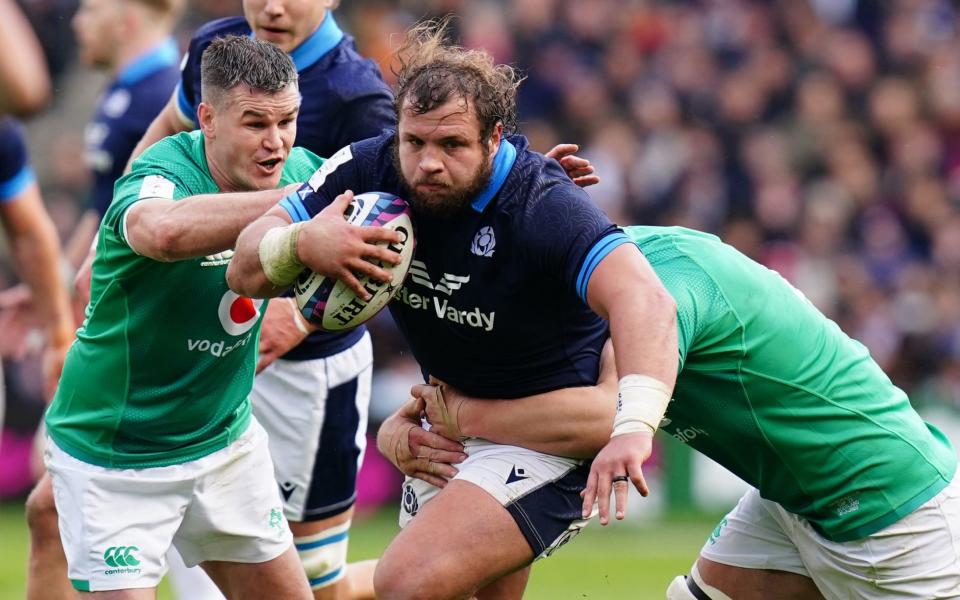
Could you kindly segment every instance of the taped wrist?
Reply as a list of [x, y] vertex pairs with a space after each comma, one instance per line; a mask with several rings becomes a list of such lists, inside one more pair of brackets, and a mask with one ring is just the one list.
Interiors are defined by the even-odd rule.
[[292, 283], [304, 268], [297, 255], [297, 242], [299, 233], [305, 222], [301, 222], [282, 227], [272, 228], [265, 233], [259, 245], [258, 251], [261, 264], [265, 275], [269, 281], [278, 287], [287, 287]]
[[612, 437], [631, 433], [642, 432], [655, 433], [671, 399], [670, 394], [670, 388], [662, 382], [652, 377], [634, 374], [625, 376], [619, 380], [619, 396]]

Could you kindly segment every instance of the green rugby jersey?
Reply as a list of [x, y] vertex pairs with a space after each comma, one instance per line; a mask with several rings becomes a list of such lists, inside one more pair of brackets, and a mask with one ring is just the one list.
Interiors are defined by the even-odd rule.
[[949, 484], [956, 468], [956, 455], [947, 438], [937, 429], [923, 422], [911, 406], [905, 393], [893, 385], [862, 345], [847, 336], [779, 275], [749, 259], [714, 236], [681, 228], [625, 227], [677, 303], [681, 371], [661, 429], [721, 464], [759, 490], [762, 496], [809, 520], [828, 539], [842, 542], [866, 537], [910, 513]]
[[[152, 146], [134, 163], [132, 172], [117, 181], [113, 201], [100, 227], [87, 316], [68, 354], [57, 393], [45, 419], [50, 437], [64, 450], [82, 461], [106, 467], [135, 468], [164, 466], [193, 460], [225, 447], [248, 427], [251, 408], [248, 397], [253, 381], [263, 301], [239, 297], [228, 288], [224, 274], [232, 252], [172, 262], [161, 262], [135, 254], [125, 239], [124, 214], [139, 199], [156, 197], [176, 199], [220, 192], [207, 167], [202, 133], [198, 130], [171, 136]], [[323, 160], [302, 148], [294, 148], [284, 167], [281, 184], [307, 181]]]

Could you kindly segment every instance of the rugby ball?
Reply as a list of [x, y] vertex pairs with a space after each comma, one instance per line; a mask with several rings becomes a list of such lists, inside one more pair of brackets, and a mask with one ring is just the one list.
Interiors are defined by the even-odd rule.
[[415, 244], [410, 207], [406, 201], [391, 194], [380, 192], [369, 192], [355, 196], [344, 216], [349, 223], [359, 226], [377, 226], [391, 228], [402, 234], [403, 241], [385, 246], [401, 254], [401, 262], [395, 266], [383, 265], [393, 276], [389, 283], [373, 280], [364, 275], [359, 277], [360, 282], [371, 295], [370, 300], [363, 300], [341, 281], [306, 270], [298, 278], [293, 287], [301, 314], [310, 322], [327, 331], [343, 331], [356, 327], [368, 320], [385, 307], [400, 289], [409, 269]]

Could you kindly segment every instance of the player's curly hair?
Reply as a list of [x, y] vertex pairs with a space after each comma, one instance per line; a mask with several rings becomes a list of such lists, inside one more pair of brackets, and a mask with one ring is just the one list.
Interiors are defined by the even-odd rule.
[[397, 77], [395, 104], [398, 118], [404, 106], [416, 114], [423, 114], [446, 102], [452, 96], [463, 98], [474, 106], [481, 128], [481, 139], [487, 140], [497, 123], [502, 123], [506, 134], [517, 131], [516, 94], [522, 79], [514, 68], [505, 64], [497, 65], [490, 54], [482, 50], [468, 50], [450, 43], [447, 39], [451, 16], [440, 19], [423, 22], [409, 30], [396, 54], [399, 66], [392, 70]]

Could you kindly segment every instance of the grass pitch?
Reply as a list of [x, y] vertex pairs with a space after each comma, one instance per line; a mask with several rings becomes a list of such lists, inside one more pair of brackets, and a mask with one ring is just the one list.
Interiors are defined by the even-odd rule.
[[[676, 518], [641, 524], [619, 523], [603, 528], [594, 522], [579, 536], [552, 556], [535, 564], [525, 598], [533, 600], [632, 599], [662, 599], [669, 581], [676, 575], [686, 572], [718, 517], [698, 515], [687, 518]], [[0, 504], [0, 600], [21, 600], [24, 596], [28, 534], [23, 518], [22, 503]], [[396, 532], [396, 509], [389, 508], [367, 517], [357, 517], [351, 533], [350, 560], [358, 560], [377, 557]], [[173, 600], [168, 587], [164, 584], [158, 597], [162, 600]]]

